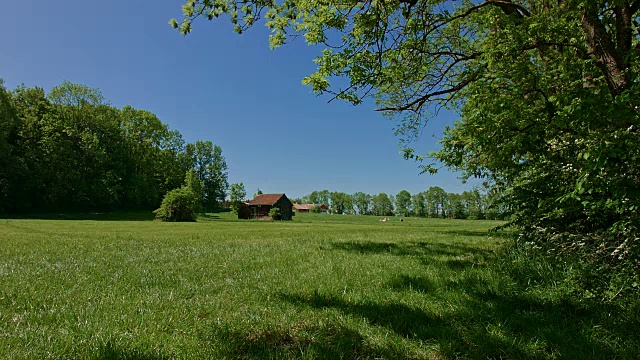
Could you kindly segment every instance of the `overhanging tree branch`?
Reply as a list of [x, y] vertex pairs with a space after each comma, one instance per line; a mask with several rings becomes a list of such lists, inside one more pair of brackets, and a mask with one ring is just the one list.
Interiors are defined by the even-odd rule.
[[396, 107], [389, 107], [379, 108], [374, 111], [393, 111], [397, 112], [409, 110], [417, 111], [428, 101], [434, 97], [442, 95], [452, 94], [462, 90], [468, 85], [473, 82], [480, 78], [481, 71], [479, 70], [463, 80], [459, 82], [455, 85], [446, 89], [428, 93], [404, 105]]

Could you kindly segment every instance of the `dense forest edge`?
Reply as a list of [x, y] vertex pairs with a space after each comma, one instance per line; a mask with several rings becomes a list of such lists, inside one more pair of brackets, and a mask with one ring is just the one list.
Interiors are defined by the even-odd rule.
[[67, 82], [53, 88], [47, 94], [42, 88], [21, 86], [8, 92], [0, 79], [0, 213], [69, 212], [152, 210], [157, 209], [166, 193], [182, 186], [187, 172], [192, 169], [203, 185], [202, 208], [208, 211], [218, 208], [226, 195], [228, 173], [225, 159], [221, 148], [210, 141], [185, 142], [181, 134], [160, 121], [153, 113], [128, 106], [119, 109], [109, 104], [99, 90]]

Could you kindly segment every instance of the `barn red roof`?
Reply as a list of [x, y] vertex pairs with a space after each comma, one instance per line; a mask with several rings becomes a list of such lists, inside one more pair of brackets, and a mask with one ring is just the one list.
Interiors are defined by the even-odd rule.
[[324, 204], [293, 204], [294, 208], [298, 210], [309, 210], [314, 207], [319, 207], [322, 209], [328, 209], [328, 207]]
[[276, 203], [280, 200], [281, 197], [285, 196], [285, 194], [263, 194], [256, 196], [250, 203], [249, 201], [249, 205], [272, 205]]
[[292, 206], [296, 209], [301, 210], [309, 210], [316, 205], [312, 204], [295, 204]]

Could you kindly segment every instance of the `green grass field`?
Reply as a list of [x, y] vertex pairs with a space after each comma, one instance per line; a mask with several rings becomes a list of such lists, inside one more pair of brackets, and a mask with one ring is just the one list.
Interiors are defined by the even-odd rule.
[[499, 222], [413, 219], [380, 224], [377, 217], [299, 214], [290, 222], [238, 221], [229, 212], [205, 216], [196, 223], [164, 223], [149, 221], [149, 214], [62, 215], [36, 219], [0, 219], [0, 359], [145, 359], [236, 358], [372, 359], [529, 358], [638, 358], [640, 351], [638, 308], [576, 300], [566, 275], [571, 271], [561, 264], [525, 261], [504, 254], [500, 245], [506, 241], [502, 234], [487, 232]]

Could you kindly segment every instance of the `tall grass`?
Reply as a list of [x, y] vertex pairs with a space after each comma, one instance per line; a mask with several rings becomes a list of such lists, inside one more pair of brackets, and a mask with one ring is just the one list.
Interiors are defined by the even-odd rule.
[[570, 264], [531, 261], [515, 250], [504, 251], [505, 237], [487, 231], [498, 222], [412, 219], [381, 224], [376, 217], [299, 214], [290, 222], [241, 221], [223, 213], [206, 216], [196, 223], [164, 223], [131, 219], [117, 220], [117, 214], [93, 215], [90, 220], [0, 220], [0, 358], [19, 359], [67, 358], [90, 359], [257, 358], [349, 359], [546, 358], [635, 358], [640, 351], [636, 333], [640, 323], [637, 302], [600, 304], [573, 295]]

